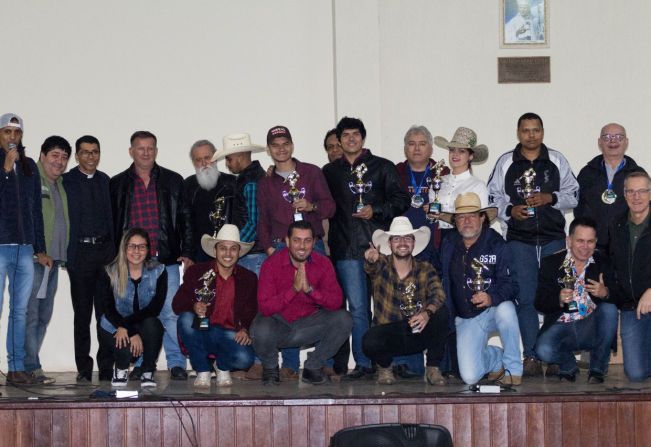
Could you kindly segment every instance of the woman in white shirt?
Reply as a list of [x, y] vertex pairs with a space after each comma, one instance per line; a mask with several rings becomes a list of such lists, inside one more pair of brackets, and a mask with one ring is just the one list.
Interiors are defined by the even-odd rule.
[[[477, 134], [472, 130], [465, 127], [458, 127], [450, 141], [440, 136], [435, 137], [434, 142], [437, 146], [449, 150], [449, 165], [451, 172], [442, 178], [441, 188], [438, 194], [438, 199], [441, 205], [441, 212], [454, 212], [454, 202], [459, 193], [474, 192], [479, 196], [482, 208], [488, 207], [488, 190], [485, 182], [472, 175], [471, 165], [484, 162], [488, 157], [488, 148], [482, 144], [477, 146]], [[440, 230], [448, 230], [453, 228], [451, 224], [438, 220]], [[434, 201], [434, 191], [430, 188], [430, 202]]]

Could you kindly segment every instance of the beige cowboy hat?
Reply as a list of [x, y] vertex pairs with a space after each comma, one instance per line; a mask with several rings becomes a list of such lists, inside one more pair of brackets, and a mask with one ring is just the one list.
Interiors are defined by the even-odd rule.
[[488, 157], [488, 148], [485, 144], [477, 145], [477, 135], [472, 129], [464, 127], [458, 127], [450, 141], [449, 141], [439, 135], [433, 139], [436, 146], [446, 149], [455, 148], [463, 148], [471, 150], [473, 153], [473, 157], [472, 164], [478, 164], [484, 162]]
[[237, 226], [230, 224], [224, 224], [217, 234], [215, 238], [208, 234], [204, 234], [201, 239], [201, 246], [205, 253], [214, 258], [215, 256], [215, 246], [218, 242], [225, 241], [230, 241], [238, 243], [240, 247], [239, 257], [246, 255], [254, 245], [253, 243], [249, 243], [241, 242]]
[[423, 226], [415, 230], [408, 218], [403, 216], [399, 216], [394, 218], [388, 231], [380, 230], [376, 230], [372, 236], [372, 241], [375, 247], [380, 247], [379, 249], [382, 254], [391, 255], [391, 250], [389, 240], [390, 236], [397, 236], [414, 235], [415, 239], [415, 244], [411, 255], [416, 256], [426, 248], [430, 239], [430, 230], [427, 226]]
[[212, 158], [212, 162], [218, 161], [229, 155], [244, 152], [264, 152], [266, 147], [251, 143], [250, 135], [247, 133], [237, 133], [235, 134], [230, 134], [224, 137], [223, 138], [223, 147], [219, 150], [215, 152]]
[[450, 213], [448, 212], [440, 212], [439, 219], [448, 223], [453, 224], [454, 215], [459, 214], [463, 214], [479, 212], [485, 212], [490, 223], [496, 218], [498, 211], [497, 207], [489, 207], [481, 208], [481, 204], [479, 196], [475, 193], [471, 192], [467, 192], [458, 195], [455, 200], [454, 204], [455, 208], [455, 212]]

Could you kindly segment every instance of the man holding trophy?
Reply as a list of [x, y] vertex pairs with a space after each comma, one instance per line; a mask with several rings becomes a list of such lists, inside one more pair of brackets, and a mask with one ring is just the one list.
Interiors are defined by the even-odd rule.
[[217, 386], [227, 386], [232, 384], [230, 370], [246, 370], [252, 365], [254, 358], [251, 339], [248, 331], [257, 311], [257, 278], [254, 273], [236, 264], [238, 259], [249, 251], [253, 244], [241, 242], [237, 226], [230, 224], [224, 224], [216, 235], [203, 234], [201, 245], [206, 254], [216, 259], [212, 261], [192, 265], [184, 274], [183, 283], [174, 297], [172, 305], [174, 312], [179, 315], [178, 322], [178, 332], [182, 343], [188, 352], [192, 366], [197, 373], [197, 377], [194, 383], [195, 387], [210, 387], [210, 379], [212, 367], [209, 355], [216, 355], [217, 379]]
[[362, 345], [364, 353], [370, 360], [378, 365], [378, 384], [389, 385], [396, 382], [391, 366], [394, 357], [414, 354], [427, 350], [426, 377], [430, 385], [445, 385], [446, 381], [438, 368], [443, 356], [448, 329], [448, 311], [445, 305], [445, 297], [439, 277], [430, 263], [413, 258], [429, 244], [430, 230], [426, 225], [414, 230], [407, 216], [393, 218], [389, 231], [375, 230], [370, 248], [366, 250], [364, 267], [372, 282], [374, 303], [374, 325], [364, 335]]
[[588, 383], [597, 384], [603, 383], [608, 367], [610, 348], [616, 334], [618, 319], [618, 311], [615, 304], [618, 289], [612, 286], [614, 282], [614, 276], [610, 263], [595, 250], [597, 242], [597, 224], [591, 217], [575, 218], [570, 225], [567, 241], [567, 249], [542, 259], [535, 304], [537, 310], [545, 314], [545, 320], [536, 344], [536, 353], [541, 360], [560, 365], [560, 379], [574, 382], [578, 369], [574, 352], [580, 350], [590, 350], [590, 361]]
[[[455, 209], [453, 213], [441, 213], [440, 219], [453, 225], [458, 229], [443, 240], [441, 251], [442, 267], [442, 277], [448, 305], [455, 318], [458, 362], [461, 378], [468, 384], [475, 384], [488, 374], [488, 380], [499, 380], [502, 384], [521, 385], [523, 369], [520, 346], [520, 334], [514, 302], [517, 292], [517, 285], [510, 275], [511, 259], [504, 239], [488, 225], [498, 215], [495, 207], [482, 208], [479, 196], [471, 191], [457, 196], [454, 203]], [[496, 330], [499, 334], [503, 348], [488, 344], [488, 337]]]

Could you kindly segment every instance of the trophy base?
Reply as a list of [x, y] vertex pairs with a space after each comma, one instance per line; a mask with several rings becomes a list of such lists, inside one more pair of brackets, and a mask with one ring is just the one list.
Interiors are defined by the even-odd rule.
[[536, 213], [535, 211], [535, 207], [527, 207], [527, 216], [530, 217], [534, 217]]
[[201, 317], [197, 316], [195, 318], [192, 326], [194, 330], [206, 331], [210, 329], [210, 322], [208, 317]]
[[355, 212], [357, 213], [361, 212], [365, 205], [361, 203], [358, 203], [355, 207]]

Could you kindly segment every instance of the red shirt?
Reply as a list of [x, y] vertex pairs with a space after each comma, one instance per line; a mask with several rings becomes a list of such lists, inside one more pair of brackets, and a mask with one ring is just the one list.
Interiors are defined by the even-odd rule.
[[212, 312], [210, 315], [210, 323], [218, 325], [228, 329], [234, 329], [233, 309], [235, 293], [235, 280], [232, 274], [226, 279], [222, 278], [218, 272], [214, 282], [216, 294], [214, 299], [211, 304]]
[[147, 231], [149, 235], [150, 256], [158, 256], [158, 241], [159, 225], [158, 204], [155, 179], [151, 178], [147, 187], [145, 187], [144, 181], [134, 173], [134, 193], [129, 212], [129, 228], [140, 227]]
[[335, 272], [331, 262], [327, 257], [314, 252], [310, 256], [306, 263], [306, 273], [308, 281], [313, 290], [309, 295], [302, 292], [296, 292], [293, 288], [293, 282], [297, 270], [291, 262], [288, 248], [285, 248], [276, 252], [263, 263], [260, 272], [258, 292], [258, 309], [261, 314], [267, 317], [277, 313], [290, 323], [313, 314], [321, 308], [332, 311], [337, 310], [341, 308], [343, 298], [341, 289], [337, 281]]

